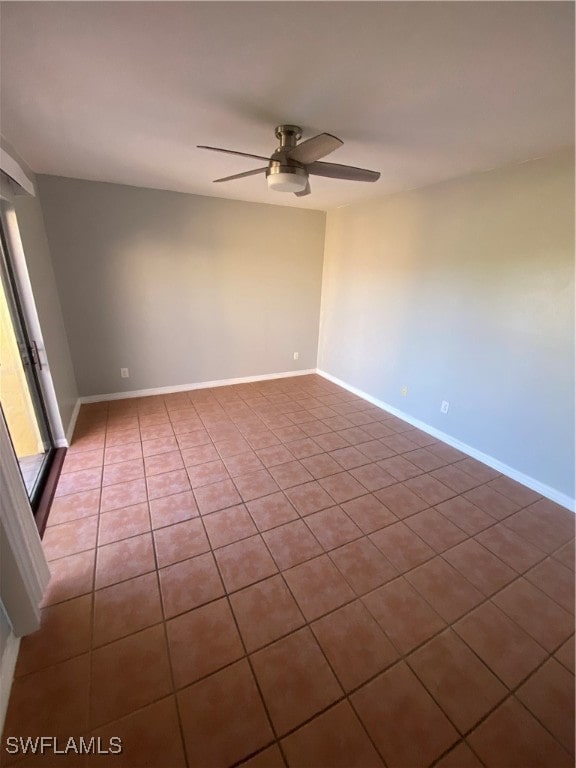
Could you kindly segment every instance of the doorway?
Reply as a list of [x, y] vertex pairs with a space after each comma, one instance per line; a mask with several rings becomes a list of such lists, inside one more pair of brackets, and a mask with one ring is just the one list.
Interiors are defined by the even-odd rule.
[[42, 363], [35, 340], [29, 334], [4, 223], [0, 217], [0, 404], [32, 509], [37, 509], [54, 454], [55, 448], [38, 376]]

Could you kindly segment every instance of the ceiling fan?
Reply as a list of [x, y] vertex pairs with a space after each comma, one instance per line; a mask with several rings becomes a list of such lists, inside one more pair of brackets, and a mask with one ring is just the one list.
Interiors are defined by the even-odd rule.
[[292, 192], [299, 196], [304, 196], [310, 194], [309, 174], [332, 178], [357, 181], [374, 182], [380, 178], [381, 173], [351, 166], [323, 162], [319, 161], [344, 143], [333, 135], [326, 133], [319, 134], [298, 144], [302, 136], [302, 128], [292, 125], [280, 125], [275, 128], [275, 135], [281, 145], [268, 157], [198, 144], [198, 148], [267, 161], [267, 166], [217, 179], [215, 183], [234, 180], [262, 173], [266, 174], [268, 187], [274, 191]]

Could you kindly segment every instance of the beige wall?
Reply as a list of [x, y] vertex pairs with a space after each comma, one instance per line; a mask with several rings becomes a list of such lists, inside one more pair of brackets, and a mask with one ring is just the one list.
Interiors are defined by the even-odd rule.
[[[474, 175], [362, 205], [354, 205], [328, 213], [318, 362], [319, 368], [568, 496], [574, 497], [574, 155], [567, 153]], [[439, 413], [442, 399], [450, 402], [448, 415]], [[403, 386], [408, 386], [407, 398], [400, 395]]]
[[[84, 396], [316, 368], [325, 217], [323, 212], [247, 203], [104, 183], [38, 176], [38, 187], [80, 395]], [[119, 377], [123, 366], [130, 370], [130, 378]]]

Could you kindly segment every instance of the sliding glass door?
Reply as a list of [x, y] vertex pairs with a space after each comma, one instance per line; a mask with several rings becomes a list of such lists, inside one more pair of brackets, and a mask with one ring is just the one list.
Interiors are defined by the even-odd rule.
[[0, 220], [0, 403], [23, 479], [32, 507], [36, 508], [53, 455], [54, 447], [37, 372], [41, 370], [42, 364], [34, 339], [29, 336], [15, 273], [9, 250], [9, 243], [3, 224]]

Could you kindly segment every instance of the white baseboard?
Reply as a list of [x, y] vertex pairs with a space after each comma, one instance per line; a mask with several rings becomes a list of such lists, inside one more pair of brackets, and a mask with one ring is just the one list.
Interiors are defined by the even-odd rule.
[[478, 450], [443, 432], [384, 402], [322, 370], [316, 369], [319, 375], [419, 429], [464, 453], [536, 492], [573, 512], [576, 512], [576, 501], [569, 496], [505, 464], [497, 459]]
[[68, 426], [65, 433], [65, 438], [55, 440], [56, 447], [61, 448], [66, 448], [70, 445], [76, 424], [82, 402], [81, 398], [77, 398], [73, 410]]
[[302, 370], [252, 376], [179, 385], [97, 395], [81, 397], [79, 403], [84, 404], [118, 400], [139, 397], [170, 394], [175, 393], [229, 385], [250, 383], [262, 381], [308, 375], [317, 373], [317, 369]]
[[20, 638], [15, 636], [12, 631], [6, 641], [5, 647], [1, 657], [0, 668], [0, 735], [3, 730], [8, 705], [20, 644]]

